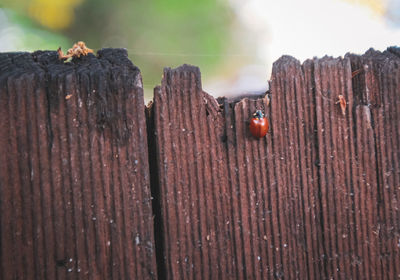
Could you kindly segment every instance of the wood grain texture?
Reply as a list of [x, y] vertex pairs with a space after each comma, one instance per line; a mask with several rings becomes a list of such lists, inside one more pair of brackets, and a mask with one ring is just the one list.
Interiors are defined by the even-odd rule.
[[105, 49], [98, 52], [98, 57], [91, 55], [65, 63], [58, 60], [56, 52], [14, 53], [0, 55], [0, 209], [0, 247], [1, 279], [156, 279], [155, 248], [154, 244], [146, 129], [140, 71], [127, 58], [126, 51]]
[[359, 179], [362, 183], [361, 188], [364, 211], [360, 216], [364, 235], [363, 242], [364, 254], [370, 255], [364, 268], [373, 277], [382, 279], [400, 277], [399, 265], [400, 261], [400, 210], [399, 206], [400, 184], [400, 136], [399, 132], [400, 114], [399, 90], [400, 74], [400, 63], [399, 48], [391, 48], [382, 53], [370, 49], [365, 55], [360, 57], [353, 55], [349, 55], [353, 69], [362, 69], [362, 72], [353, 79], [353, 87], [356, 99], [355, 101], [357, 108], [363, 112], [362, 117], [367, 120], [362, 124], [368, 129], [362, 131], [369, 138], [363, 137], [364, 141], [360, 146], [360, 161], [366, 169], [359, 168]]
[[[175, 69], [165, 68], [160, 86], [155, 88], [153, 104], [145, 109], [140, 72], [128, 59], [125, 50], [105, 49], [69, 63], [60, 63], [55, 52], [16, 53], [0, 54], [0, 279], [228, 279], [397, 279], [400, 275], [400, 50], [392, 46], [382, 53], [372, 50], [361, 56], [349, 54], [342, 58], [315, 58], [301, 63], [292, 57], [284, 56], [274, 63], [268, 94], [232, 100], [221, 98], [217, 100], [202, 90], [200, 70], [187, 64]], [[257, 140], [249, 132], [249, 120], [256, 110], [264, 111], [271, 127], [266, 137]], [[348, 102], [344, 112], [337, 102], [340, 95]]]
[[[311, 279], [393, 279], [399, 276], [399, 186], [400, 162], [399, 56], [397, 47], [383, 53], [371, 51], [362, 56], [347, 55], [343, 58], [327, 58], [308, 60], [301, 64], [294, 58], [285, 56], [274, 63], [268, 95], [234, 101], [219, 99], [219, 103], [202, 90], [200, 73], [197, 67], [185, 65], [175, 69], [165, 68], [161, 86], [155, 88], [154, 104], [150, 110], [154, 125], [154, 158], [158, 165], [158, 199], [161, 210], [159, 227], [162, 233], [162, 258], [158, 258], [167, 279], [264, 279], [268, 278]], [[270, 122], [270, 131], [264, 139], [256, 139], [249, 134], [248, 121], [257, 108], [263, 110]], [[348, 101], [344, 115], [337, 101], [340, 94]]]
[[[273, 78], [271, 82], [271, 92], [282, 98], [274, 98], [269, 107], [267, 97], [253, 100], [248, 98], [232, 103], [225, 101], [220, 105], [211, 97], [201, 90], [200, 74], [197, 68], [188, 66], [165, 70], [161, 87], [155, 89], [154, 109], [161, 205], [163, 218], [165, 263], [168, 279], [184, 278], [191, 279], [231, 278], [256, 279], [290, 277], [294, 278], [309, 275], [319, 278], [323, 273], [321, 230], [319, 223], [318, 185], [317, 174], [314, 126], [315, 122], [312, 90], [307, 92], [305, 77], [300, 64], [294, 59], [286, 57], [275, 63]], [[253, 138], [248, 131], [248, 120], [257, 108], [265, 111], [271, 125], [269, 135], [262, 139]]]

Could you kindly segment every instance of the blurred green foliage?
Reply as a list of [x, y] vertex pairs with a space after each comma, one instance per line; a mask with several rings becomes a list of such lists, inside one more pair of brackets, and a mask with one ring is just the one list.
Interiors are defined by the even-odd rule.
[[13, 16], [12, 21], [24, 28], [24, 43], [27, 49], [43, 49], [51, 46], [55, 48], [59, 45], [66, 51], [75, 41], [85, 41], [87, 46], [95, 50], [105, 47], [119, 47], [126, 48], [132, 61], [141, 69], [145, 88], [152, 88], [160, 82], [163, 67], [175, 67], [184, 63], [190, 63], [201, 67], [203, 73], [211, 73], [218, 66], [225, 51], [230, 43], [230, 28], [233, 18], [228, 3], [216, 0], [204, 0], [200, 1], [192, 0], [156, 0], [152, 1], [142, 0], [129, 1], [125, 0], [118, 0], [112, 1], [100, 0], [0, 0], [0, 6], [16, 11], [20, 16]]
[[[44, 29], [37, 25], [37, 23], [29, 18], [18, 13], [13, 10], [3, 9], [2, 12], [8, 17], [9, 23], [7, 27], [3, 26], [0, 26], [0, 31], [4, 32], [3, 28], [11, 28], [10, 32], [13, 32], [14, 37], [18, 37], [18, 43], [15, 47], [18, 49], [12, 49], [8, 46], [6, 47], [7, 51], [23, 51], [46, 50], [56, 50], [59, 46], [64, 45], [66, 46], [70, 44], [70, 40], [65, 36], [61, 34], [54, 32], [50, 30]], [[9, 42], [2, 41], [2, 44], [8, 44]], [[1, 38], [2, 40], [6, 40], [6, 38]]]

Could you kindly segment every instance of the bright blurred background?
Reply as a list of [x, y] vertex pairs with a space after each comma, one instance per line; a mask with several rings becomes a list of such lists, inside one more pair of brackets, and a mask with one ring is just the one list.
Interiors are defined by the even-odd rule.
[[119, 47], [126, 48], [132, 61], [141, 69], [142, 73], [146, 99], [151, 100], [153, 87], [160, 83], [162, 69], [167, 66], [174, 67], [187, 63], [199, 66], [202, 72], [203, 88], [214, 96], [260, 93], [266, 90], [273, 62], [284, 54], [291, 55], [302, 61], [315, 56], [342, 56], [347, 52], [363, 54], [370, 47], [383, 51], [388, 46], [399, 45], [400, 33], [400, 0], [308, 0], [298, 1], [282, 0], [278, 1], [266, 0], [154, 0], [150, 1], [144, 0], [0, 0], [0, 52], [13, 51], [56, 50], [60, 45], [65, 53], [77, 40], [85, 41], [88, 47], [96, 50], [106, 47]]

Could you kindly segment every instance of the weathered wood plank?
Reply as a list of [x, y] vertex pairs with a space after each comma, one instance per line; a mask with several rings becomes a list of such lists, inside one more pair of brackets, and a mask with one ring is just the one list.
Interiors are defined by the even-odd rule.
[[[323, 227], [327, 261], [326, 265], [327, 277], [336, 279], [349, 277], [358, 278], [361, 272], [356, 252], [357, 240], [353, 206], [354, 188], [352, 180], [352, 167], [356, 164], [354, 148], [353, 115], [353, 97], [351, 79], [350, 59], [331, 58], [327, 57], [320, 60], [315, 60], [314, 65], [315, 73], [317, 126], [319, 154], [321, 193], [322, 213], [324, 218]], [[336, 104], [339, 95], [344, 96], [348, 103], [344, 116], [339, 104]]]
[[[276, 192], [276, 199], [279, 203], [274, 211], [275, 215], [279, 215], [280, 222], [271, 224], [272, 228], [280, 225], [280, 231], [275, 235], [282, 240], [275, 246], [281, 251], [282, 265], [282, 277], [302, 278], [306, 277], [319, 279], [324, 278], [324, 254], [322, 240], [319, 193], [317, 142], [314, 84], [310, 79], [313, 75], [313, 65], [307, 62], [301, 67], [300, 63], [291, 57], [283, 57], [274, 64], [271, 82], [271, 121], [275, 125], [272, 134], [273, 147], [269, 152], [272, 160], [269, 165], [275, 168], [273, 185]], [[268, 184], [264, 187], [268, 189]]]
[[369, 137], [373, 139], [369, 142], [365, 142], [362, 146], [370, 148], [363, 150], [364, 163], [372, 169], [360, 170], [360, 180], [367, 195], [371, 196], [371, 203], [366, 203], [364, 215], [361, 221], [366, 235], [363, 239], [365, 251], [369, 254], [371, 263], [368, 268], [372, 277], [376, 275], [380, 278], [392, 278], [399, 277], [400, 271], [398, 264], [400, 263], [400, 210], [399, 206], [400, 184], [400, 143], [399, 139], [400, 107], [399, 97], [400, 93], [399, 87], [400, 77], [398, 48], [390, 48], [382, 53], [370, 50], [362, 57], [349, 55], [354, 69], [362, 69], [361, 73], [354, 78], [353, 87], [357, 94], [357, 105], [362, 108], [370, 128]]
[[[184, 66], [175, 70], [164, 70], [164, 77], [161, 87], [155, 88], [154, 109], [154, 123], [155, 127], [158, 169], [163, 220], [164, 247], [167, 278], [202, 278], [206, 279], [223, 275], [237, 275], [232, 269], [232, 260], [223, 258], [219, 254], [221, 250], [231, 252], [227, 257], [232, 257], [232, 244], [226, 241], [228, 230], [232, 226], [229, 211], [223, 214], [217, 210], [221, 209], [221, 201], [227, 203], [226, 199], [231, 198], [226, 193], [226, 177], [220, 176], [226, 174], [223, 168], [226, 162], [222, 139], [224, 132], [223, 116], [216, 101], [202, 92], [200, 81], [200, 73], [196, 67]], [[210, 130], [206, 128], [211, 122], [222, 130]], [[216, 189], [204, 188], [212, 185]]]
[[91, 55], [65, 63], [58, 61], [56, 52], [1, 54], [0, 59], [0, 143], [0, 195], [1, 279], [152, 279], [157, 277], [156, 270], [154, 238], [147, 145], [146, 123], [140, 72], [127, 58], [126, 50], [100, 50], [97, 57]]

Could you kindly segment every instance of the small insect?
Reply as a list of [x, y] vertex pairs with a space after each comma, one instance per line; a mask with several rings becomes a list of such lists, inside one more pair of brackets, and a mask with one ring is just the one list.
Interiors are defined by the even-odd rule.
[[267, 119], [264, 115], [261, 110], [257, 110], [253, 115], [252, 119], [251, 117], [249, 128], [252, 135], [257, 138], [261, 138], [265, 136], [268, 132], [269, 124]]
[[271, 100], [271, 96], [270, 96], [269, 92], [266, 93], [266, 97], [267, 105], [265, 106], [269, 106]]
[[80, 41], [73, 45], [73, 47], [68, 50], [66, 56], [62, 51], [60, 46], [57, 51], [59, 56], [59, 60], [63, 60], [74, 57], [78, 57], [78, 59], [81, 55], [85, 56], [89, 54], [89, 53], [93, 53], [93, 50], [86, 47], [85, 43], [82, 41]]
[[346, 107], [347, 103], [343, 95], [339, 95], [338, 97], [338, 101], [334, 104], [340, 104], [341, 109], [342, 111], [342, 113], [345, 117], [346, 111]]

